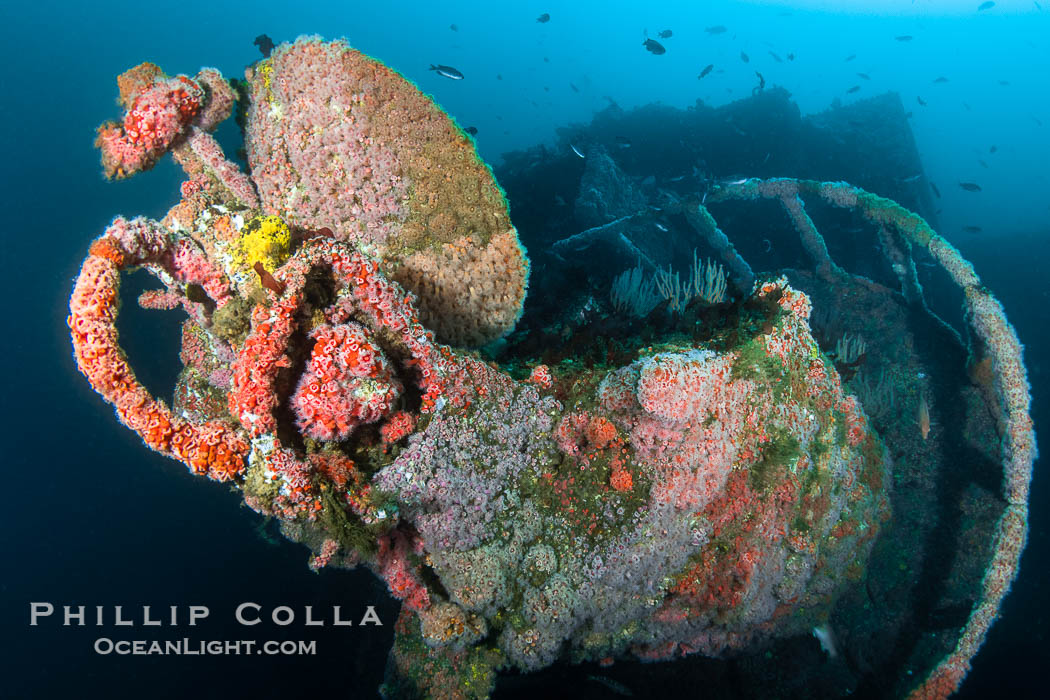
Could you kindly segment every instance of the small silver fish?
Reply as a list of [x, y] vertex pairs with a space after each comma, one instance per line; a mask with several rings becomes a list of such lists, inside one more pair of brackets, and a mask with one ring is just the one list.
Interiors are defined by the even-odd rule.
[[817, 639], [823, 651], [827, 653], [830, 658], [837, 658], [837, 651], [835, 643], [834, 635], [830, 626], [826, 624], [812, 628], [812, 633]]
[[664, 232], [668, 232], [669, 230], [667, 227], [662, 224], [658, 222], [654, 222], [655, 227], [659, 229], [660, 231]]
[[584, 153], [579, 150], [575, 145], [570, 143], [570, 146], [574, 153], [580, 157], [581, 159], [585, 158], [585, 157]]
[[604, 686], [609, 690], [618, 695], [625, 697], [633, 697], [633, 692], [627, 686], [619, 682], [605, 676], [593, 675], [589, 675], [588, 680], [598, 683]]
[[464, 75], [458, 70], [452, 67], [443, 65], [434, 65], [432, 64], [428, 70], [436, 71], [441, 76], [454, 80], [460, 80], [464, 79]]

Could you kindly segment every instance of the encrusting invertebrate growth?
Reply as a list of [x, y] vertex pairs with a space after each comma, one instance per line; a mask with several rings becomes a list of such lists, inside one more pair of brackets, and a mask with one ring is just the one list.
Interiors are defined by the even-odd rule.
[[[971, 363], [1000, 438], [1004, 498], [974, 610], [947, 654], [904, 688], [915, 697], [946, 697], [960, 685], [1014, 575], [1026, 534], [1028, 486], [1035, 449], [1021, 347], [1000, 306], [965, 260], [916, 214], [846, 183], [743, 179], [678, 207], [723, 259], [703, 268], [715, 293], [695, 297], [732, 320], [700, 342], [673, 335], [630, 346], [614, 365], [563, 362], [511, 372], [468, 351], [511, 332], [522, 312], [529, 267], [501, 190], [467, 134], [399, 74], [341, 43], [308, 38], [281, 45], [248, 69], [239, 97], [216, 70], [172, 78], [146, 63], [119, 78], [125, 119], [99, 127], [105, 174], [118, 179], [148, 169], [169, 151], [188, 173], [178, 202], [162, 220], [117, 218], [91, 245], [70, 300], [69, 326], [79, 371], [148, 447], [184, 463], [193, 473], [236, 485], [250, 508], [285, 522], [284, 531], [312, 549], [312, 568], [368, 566], [403, 603], [384, 693], [485, 697], [501, 668], [539, 670], [565, 655], [579, 662], [745, 653], [772, 639], [826, 632], [832, 608], [860, 582], [893, 508], [891, 460], [867, 413], [810, 331], [813, 298], [786, 276], [755, 274], [713, 221], [708, 204], [765, 199], [780, 201], [812, 261], [817, 284], [849, 286], [853, 278], [834, 263], [805, 206], [812, 200], [850, 209], [889, 232], [902, 289], [921, 305], [909, 253], [924, 248], [965, 293]], [[184, 310], [183, 367], [171, 407], [140, 385], [119, 344], [116, 327], [121, 273], [138, 268], [151, 272], [166, 289], [143, 299]], [[209, 132], [231, 112], [235, 97], [243, 101], [248, 173], [228, 160]], [[936, 404], [920, 395], [921, 439], [937, 442]]]

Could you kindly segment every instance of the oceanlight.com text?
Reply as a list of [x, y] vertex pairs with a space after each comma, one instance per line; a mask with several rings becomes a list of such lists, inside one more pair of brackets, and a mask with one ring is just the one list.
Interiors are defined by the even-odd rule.
[[279, 655], [284, 656], [317, 655], [317, 642], [300, 640], [269, 640], [261, 642], [254, 640], [198, 640], [188, 639], [159, 641], [155, 640], [115, 640], [103, 636], [95, 641], [94, 650], [98, 655], [185, 656], [248, 655]]

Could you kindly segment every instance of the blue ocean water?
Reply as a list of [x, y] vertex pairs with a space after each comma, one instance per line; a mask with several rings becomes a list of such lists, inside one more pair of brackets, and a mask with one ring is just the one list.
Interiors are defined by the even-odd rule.
[[[1050, 77], [1050, 3], [1004, 0], [983, 11], [978, 1], [816, 2], [514, 3], [503, 6], [464, 2], [359, 5], [344, 2], [284, 3], [37, 3], [2, 7], [8, 57], [1, 66], [5, 223], [0, 252], [9, 318], [4, 330], [3, 431], [6, 509], [0, 583], [4, 611], [1, 697], [55, 697], [62, 694], [117, 697], [307, 693], [325, 690], [370, 696], [380, 682], [397, 610], [381, 583], [363, 571], [311, 573], [304, 549], [257, 529], [259, 520], [221, 487], [190, 477], [182, 467], [147, 451], [88, 387], [72, 362], [65, 321], [69, 291], [88, 244], [116, 214], [160, 217], [175, 199], [182, 173], [168, 159], [150, 172], [117, 184], [104, 181], [92, 142], [96, 125], [117, 116], [115, 75], [144, 60], [153, 61], [172, 74], [212, 65], [233, 78], [260, 55], [251, 40], [264, 32], [280, 43], [306, 33], [339, 38], [394, 67], [429, 93], [462, 125], [476, 126], [480, 156], [496, 166], [507, 151], [556, 142], [556, 128], [588, 121], [612, 100], [625, 109], [655, 102], [685, 109], [699, 100], [714, 107], [752, 94], [758, 71], [769, 86], [783, 86], [805, 114], [894, 90], [903, 97], [927, 177], [940, 187], [940, 233], [960, 249], [1004, 305], [1025, 346], [1037, 431], [1049, 416], [1046, 356], [1050, 345], [1050, 297], [1041, 277], [1050, 266]], [[218, 640], [245, 637], [230, 610], [244, 600], [325, 611], [340, 603], [357, 620], [366, 605], [375, 605], [384, 626], [346, 629], [259, 625], [268, 638], [320, 639], [317, 658], [201, 657], [197, 659], [98, 655], [92, 649], [99, 629], [28, 623], [31, 602], [86, 606], [89, 622], [96, 606], [123, 605], [129, 612], [204, 604], [212, 610], [207, 632]], [[1017, 580], [961, 694], [973, 698], [995, 692], [1035, 698], [1050, 651], [1047, 624], [1049, 486], [1036, 464], [1028, 548]], [[177, 369], [178, 325], [144, 314], [127, 344], [146, 384], [161, 394]], [[670, 28], [662, 56], [645, 51], [642, 41]], [[466, 78], [453, 82], [427, 69], [432, 64], [454, 65]], [[224, 145], [238, 138], [232, 120], [218, 132]], [[962, 190], [960, 182], [979, 182], [981, 192]], [[696, 75], [709, 63], [716, 67], [700, 81]]]

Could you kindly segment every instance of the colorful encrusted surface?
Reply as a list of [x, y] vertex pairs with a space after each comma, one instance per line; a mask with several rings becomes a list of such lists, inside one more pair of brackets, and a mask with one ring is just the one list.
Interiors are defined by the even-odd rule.
[[[813, 338], [810, 297], [784, 277], [756, 277], [728, 244], [720, 248], [747, 285], [734, 296], [698, 295], [723, 322], [701, 340], [681, 333], [627, 346], [605, 363], [573, 359], [505, 369], [462, 348], [498, 339], [512, 329], [522, 311], [528, 268], [501, 191], [465, 134], [410, 82], [343, 43], [309, 38], [282, 45], [248, 70], [241, 88], [249, 172], [241, 172], [208, 133], [232, 111], [235, 91], [215, 70], [170, 79], [149, 63], [120, 76], [124, 120], [100, 126], [98, 142], [106, 175], [120, 178], [148, 169], [169, 150], [187, 173], [179, 201], [162, 220], [117, 218], [91, 246], [72, 294], [68, 323], [79, 370], [149, 448], [182, 462], [194, 473], [237, 486], [252, 509], [283, 521], [285, 533], [313, 548], [312, 568], [368, 566], [404, 604], [384, 690], [390, 696], [486, 697], [500, 668], [540, 669], [563, 657], [606, 664], [627, 656], [648, 660], [746, 651], [778, 638], [822, 630], [836, 602], [864, 578], [872, 550], [891, 512], [892, 463], [873, 425], [877, 402], [861, 400], [843, 384], [848, 348], [834, 361]], [[852, 209], [929, 251], [964, 290], [975, 338], [973, 370], [1001, 433], [1006, 508], [996, 532], [979, 602], [953, 650], [913, 692], [943, 698], [959, 685], [1012, 579], [1026, 532], [1027, 490], [1034, 450], [1021, 348], [1001, 309], [964, 260], [914, 213], [848, 185], [779, 179], [734, 182], [711, 200], [774, 198], [782, 203], [825, 286], [846, 281], [804, 208], [803, 195]], [[116, 324], [121, 273], [145, 268], [165, 287], [139, 297], [143, 307], [184, 310], [182, 369], [171, 408], [142, 387], [120, 346]], [[687, 214], [725, 240], [701, 202]], [[930, 409], [923, 395], [921, 440], [930, 436]]]

